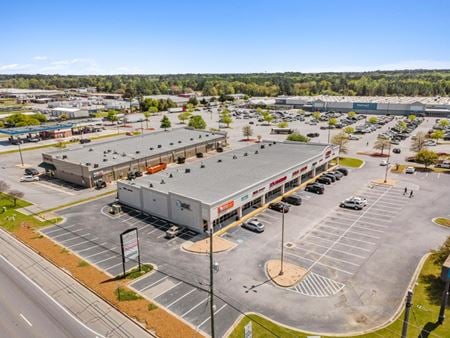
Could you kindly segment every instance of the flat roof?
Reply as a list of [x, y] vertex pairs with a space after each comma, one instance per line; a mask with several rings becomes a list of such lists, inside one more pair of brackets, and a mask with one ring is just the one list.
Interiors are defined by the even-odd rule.
[[[263, 141], [263, 144], [256, 144], [235, 150], [230, 151], [199, 161], [174, 167], [158, 173], [141, 177], [134, 181], [134, 185], [149, 187], [152, 182], [153, 190], [165, 193], [171, 192], [202, 201], [207, 204], [214, 204], [231, 196], [242, 190], [247, 189], [261, 182], [277, 176], [287, 170], [304, 164], [321, 154], [329, 145], [315, 143], [281, 142]], [[186, 168], [190, 169], [190, 173], [185, 173]], [[200, 168], [202, 163], [205, 168]], [[264, 149], [260, 148], [264, 143]], [[163, 179], [165, 183], [161, 185]]]
[[58, 124], [47, 125], [31, 126], [22, 127], [8, 128], [0, 128], [0, 134], [4, 134], [13, 136], [16, 135], [21, 135], [31, 133], [36, 133], [45, 131], [49, 131], [63, 129], [68, 129], [72, 128], [73, 124], [71, 123], [62, 123]]
[[[159, 131], [132, 137], [127, 137], [115, 140], [105, 141], [100, 143], [80, 145], [79, 148], [68, 149], [49, 152], [45, 154], [64, 161], [85, 165], [90, 162], [89, 169], [94, 170], [93, 164], [98, 164], [96, 170], [116, 165], [138, 159], [165, 153], [171, 151], [176, 151], [181, 150], [186, 147], [202, 143], [208, 141], [222, 139], [226, 134], [221, 133], [197, 130], [188, 128], [178, 128], [170, 131]], [[68, 157], [63, 159], [63, 155]], [[161, 145], [160, 149], [157, 145]]]

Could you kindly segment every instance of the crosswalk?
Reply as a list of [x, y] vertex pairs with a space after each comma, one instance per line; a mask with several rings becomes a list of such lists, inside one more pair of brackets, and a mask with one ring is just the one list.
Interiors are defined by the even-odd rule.
[[332, 296], [336, 294], [345, 287], [345, 284], [341, 283], [329, 278], [320, 275], [312, 272], [310, 272], [300, 283], [290, 289], [306, 296], [319, 297], [328, 297]]

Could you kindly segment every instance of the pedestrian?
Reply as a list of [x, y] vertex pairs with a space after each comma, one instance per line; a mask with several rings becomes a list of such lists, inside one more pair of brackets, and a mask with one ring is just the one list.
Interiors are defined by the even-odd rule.
[[413, 197], [413, 192], [411, 189], [410, 193], [409, 198]]
[[407, 193], [407, 186], [406, 188], [405, 186], [403, 195], [406, 195]]
[[367, 140], [366, 146], [369, 146], [369, 142]]

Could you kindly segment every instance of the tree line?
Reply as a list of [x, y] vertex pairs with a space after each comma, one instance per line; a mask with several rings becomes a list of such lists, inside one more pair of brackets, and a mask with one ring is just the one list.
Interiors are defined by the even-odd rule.
[[251, 96], [306, 95], [315, 95], [324, 94], [328, 95], [371, 96], [450, 96], [450, 70], [418, 70], [404, 71], [386, 71], [343, 73], [262, 73], [240, 74], [185, 74], [163, 75], [88, 75], [84, 76], [74, 75], [0, 75], [0, 87], [9, 88], [36, 89], [62, 89], [86, 87], [96, 87], [98, 91], [123, 94], [126, 98], [145, 95], [174, 94], [197, 92], [201, 92], [205, 95], [225, 95], [241, 93]]

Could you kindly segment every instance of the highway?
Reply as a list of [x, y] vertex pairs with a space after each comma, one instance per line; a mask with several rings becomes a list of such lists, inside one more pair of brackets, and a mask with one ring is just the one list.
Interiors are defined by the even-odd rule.
[[69, 274], [58, 268], [18, 241], [11, 235], [0, 229], [0, 337], [43, 337], [48, 338], [59, 337], [98, 337], [139, 338], [154, 337], [151, 333], [145, 330], [141, 326], [112, 307], [72, 278]]
[[0, 256], [0, 326], [5, 337], [101, 337], [82, 323], [72, 315], [36, 284], [27, 277], [10, 263], [2, 256]]

